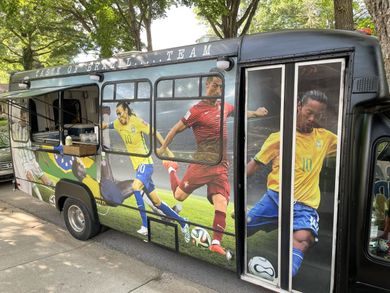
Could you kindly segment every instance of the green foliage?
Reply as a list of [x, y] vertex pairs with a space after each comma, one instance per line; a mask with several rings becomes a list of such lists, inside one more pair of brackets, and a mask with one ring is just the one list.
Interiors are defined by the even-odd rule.
[[73, 57], [79, 52], [82, 45], [82, 35], [76, 28], [76, 24], [69, 19], [69, 15], [58, 13], [56, 4], [48, 0], [3, 0], [0, 4], [0, 62], [6, 65], [5, 68], [10, 70], [15, 69], [20, 70], [21, 68], [26, 70], [36, 68], [55, 65], [69, 61]]
[[147, 1], [113, 0], [59, 0], [55, 2], [51, 0], [1, 0], [0, 5], [0, 82], [8, 82], [8, 77], [5, 72], [34, 69], [42, 67], [53, 66], [70, 62], [75, 56], [82, 52], [94, 51], [102, 58], [109, 57], [118, 52], [143, 48], [140, 36], [142, 29], [150, 29], [151, 21], [164, 16], [166, 11], [174, 2], [173, 0], [151, 0]]
[[358, 29], [368, 28], [371, 29], [372, 33], [375, 33], [375, 26], [371, 17], [367, 9], [363, 0], [355, 0], [353, 3], [354, 18], [355, 28]]
[[194, 6], [195, 13], [204, 21], [209, 24], [215, 35], [221, 38], [230, 38], [247, 33], [252, 19], [257, 10], [260, 0], [210, 0], [182, 0], [181, 3], [188, 6]]
[[[334, 28], [334, 9], [333, 0], [323, 0], [319, 1], [313, 0], [261, 0], [258, 11], [252, 22], [250, 30], [251, 33], [287, 29], [303, 29], [307, 28], [330, 29]], [[373, 25], [372, 20], [368, 13], [362, 0], [354, 0], [353, 5], [355, 28], [369, 28], [373, 29]]]
[[314, 28], [333, 28], [333, 0], [324, 0], [320, 1], [310, 0], [263, 0], [260, 4], [258, 11], [252, 22], [250, 30], [251, 33], [276, 30], [287, 29]]

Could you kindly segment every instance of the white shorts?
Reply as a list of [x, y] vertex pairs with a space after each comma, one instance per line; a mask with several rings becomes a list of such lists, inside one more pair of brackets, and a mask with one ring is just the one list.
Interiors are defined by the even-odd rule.
[[23, 164], [23, 166], [26, 174], [29, 170], [35, 177], [37, 177], [38, 179], [41, 178], [44, 174], [38, 163], [34, 160]]

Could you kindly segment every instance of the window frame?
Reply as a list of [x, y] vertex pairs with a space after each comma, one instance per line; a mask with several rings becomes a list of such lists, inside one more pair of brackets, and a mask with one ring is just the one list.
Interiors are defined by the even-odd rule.
[[[100, 128], [99, 137], [102, 149], [102, 151], [113, 154], [134, 156], [147, 158], [147, 157], [151, 156], [153, 148], [153, 140], [152, 111], [153, 89], [153, 83], [149, 79], [145, 78], [138, 78], [140, 79], [135, 79], [119, 80], [107, 82], [102, 85], [101, 92], [100, 102], [99, 107], [99, 117], [100, 121], [99, 126]], [[149, 125], [149, 130], [150, 132], [148, 136], [150, 145], [148, 153], [146, 154], [133, 153], [125, 151], [114, 151], [108, 148], [104, 145], [103, 134], [104, 129], [102, 127], [103, 120], [103, 116], [102, 107], [109, 103], [119, 103], [117, 102], [144, 103], [149, 103], [149, 121], [147, 121]], [[134, 83], [134, 99], [116, 99], [116, 94], [117, 84], [123, 84], [126, 83]], [[150, 98], [144, 98], [138, 99], [138, 83], [148, 83], [150, 87]], [[104, 99], [104, 89], [112, 85], [114, 86], [113, 91], [113, 99]]]
[[[175, 157], [162, 156], [157, 153], [157, 139], [154, 135], [154, 151], [157, 157], [162, 160], [167, 160], [179, 162], [200, 164], [205, 165], [214, 166], [220, 164], [223, 159], [223, 137], [224, 115], [223, 115], [225, 108], [225, 78], [223, 74], [219, 72], [205, 72], [207, 73], [202, 73], [186, 75], [177, 75], [167, 76], [161, 77], [156, 80], [154, 84], [154, 91], [153, 120], [155, 128], [158, 129], [157, 116], [157, 103], [167, 101], [200, 101], [206, 99], [218, 99], [221, 103], [220, 118], [220, 128], [219, 147], [220, 151], [218, 155], [218, 160], [211, 162], [187, 159], [183, 158]], [[175, 96], [175, 80], [189, 79], [192, 78], [199, 78], [198, 88], [198, 96], [180, 97]], [[216, 98], [214, 97], [202, 96], [203, 90], [203, 80], [211, 76], [216, 76], [222, 79], [222, 95]], [[160, 82], [165, 81], [172, 81], [172, 97], [158, 97], [158, 86]], [[185, 109], [186, 112], [190, 109]]]

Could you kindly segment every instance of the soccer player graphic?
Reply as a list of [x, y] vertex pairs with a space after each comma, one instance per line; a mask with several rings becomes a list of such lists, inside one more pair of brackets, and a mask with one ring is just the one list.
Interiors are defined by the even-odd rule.
[[[50, 178], [43, 172], [36, 159], [34, 152], [30, 149], [32, 145], [30, 138], [28, 111], [29, 110], [21, 108], [20, 113], [20, 119], [12, 122], [12, 137], [14, 141], [18, 144], [17, 153], [19, 159], [25, 175], [28, 181], [32, 182], [32, 189], [36, 195], [40, 200], [43, 200], [42, 196], [38, 187], [35, 182], [38, 180], [40, 181], [45, 185], [50, 186], [54, 186], [54, 184]], [[50, 203], [53, 204], [52, 200], [50, 198]]]
[[[328, 99], [325, 94], [317, 90], [312, 90], [303, 94], [298, 104], [296, 126], [297, 130], [296, 135], [294, 198], [293, 231], [293, 246], [292, 275], [295, 276], [299, 270], [305, 253], [314, 243], [318, 236], [319, 220], [317, 209], [320, 203], [320, 190], [319, 183], [322, 166], [325, 158], [330, 155], [335, 155], [337, 148], [337, 136], [331, 132], [319, 126], [319, 121], [326, 111]], [[280, 131], [271, 134], [266, 140], [258, 153], [247, 165], [247, 176], [251, 176], [260, 168], [272, 162], [272, 168], [267, 178], [267, 191], [247, 214], [247, 232], [249, 237], [260, 230], [268, 232], [277, 228], [278, 218], [279, 193], [280, 141]]]
[[[150, 156], [144, 157], [130, 156], [133, 166], [136, 171], [136, 177], [132, 185], [135, 197], [139, 210], [142, 222], [142, 225], [138, 231], [139, 234], [146, 235], [148, 234], [147, 222], [147, 216], [145, 210], [144, 201], [142, 197], [141, 192], [145, 187], [154, 205], [170, 218], [177, 220], [181, 227], [186, 242], [190, 242], [190, 237], [189, 226], [183, 218], [181, 217], [165, 203], [160, 198], [157, 193], [152, 179], [153, 169], [153, 161]], [[103, 129], [106, 128], [115, 129], [121, 137], [129, 153], [136, 153], [142, 155], [146, 155], [149, 151], [144, 138], [144, 134], [149, 135], [150, 131], [149, 124], [145, 122], [135, 114], [129, 106], [127, 102], [122, 101], [117, 104], [116, 109], [117, 118], [110, 124], [103, 124]], [[163, 140], [160, 134], [156, 131], [156, 137], [161, 144]]]
[[[227, 139], [227, 127], [226, 123], [227, 117], [232, 116], [234, 110], [234, 106], [228, 103], [224, 103], [223, 124], [223, 140], [222, 159], [220, 163], [216, 165], [189, 164], [181, 181], [176, 174], [179, 165], [175, 162], [171, 161], [163, 161], [164, 166], [168, 171], [170, 178], [171, 187], [175, 200], [184, 201], [193, 191], [207, 184], [207, 196], [210, 203], [214, 206], [213, 235], [212, 244], [209, 249], [222, 255], [226, 255], [226, 250], [220, 245], [226, 225], [226, 213], [230, 195], [230, 186], [228, 180]], [[197, 150], [194, 157], [203, 161], [209, 160], [215, 163], [220, 153], [221, 102], [216, 99], [205, 98], [190, 108], [186, 115], [174, 125], [168, 133], [161, 147], [157, 151], [158, 154], [163, 154], [176, 135], [188, 128], [192, 128], [195, 138], [197, 146]], [[206, 81], [206, 97], [221, 97], [223, 84], [221, 78], [217, 76], [209, 76]], [[267, 115], [268, 111], [261, 107], [256, 110], [247, 112], [249, 117], [259, 117]]]

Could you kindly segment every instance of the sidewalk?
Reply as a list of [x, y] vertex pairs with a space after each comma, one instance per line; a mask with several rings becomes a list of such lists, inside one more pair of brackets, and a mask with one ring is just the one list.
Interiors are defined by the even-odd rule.
[[[110, 249], [92, 240], [85, 242], [78, 241], [72, 238], [70, 234], [53, 224], [29, 214], [2, 200], [5, 188], [1, 188], [0, 205], [0, 292], [128, 292], [217, 292], [170, 273], [166, 273], [119, 252]], [[28, 202], [32, 199], [23, 196]]]

